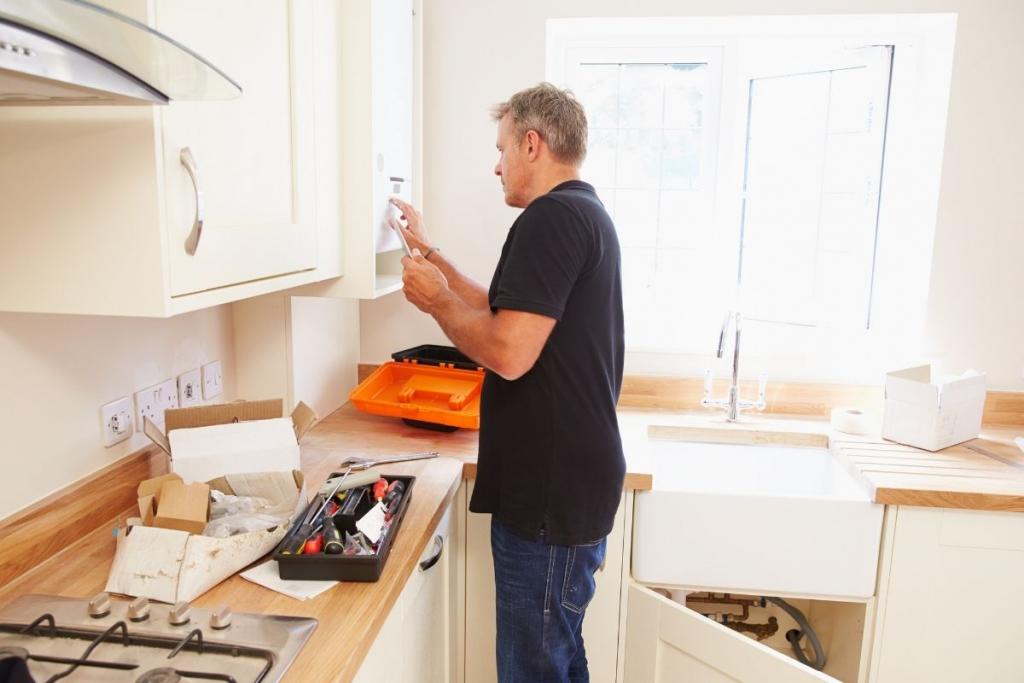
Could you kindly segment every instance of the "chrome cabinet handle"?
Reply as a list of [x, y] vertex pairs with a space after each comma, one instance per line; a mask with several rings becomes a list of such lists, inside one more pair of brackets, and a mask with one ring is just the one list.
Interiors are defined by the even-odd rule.
[[429, 570], [432, 567], [440, 560], [443, 551], [444, 539], [440, 534], [434, 537], [434, 545], [436, 548], [436, 553], [426, 560], [420, 562], [419, 566], [421, 571]]
[[203, 194], [199, 184], [198, 169], [193, 155], [189, 147], [184, 147], [180, 153], [180, 160], [188, 174], [193, 185], [195, 197], [195, 215], [192, 229], [185, 242], [185, 250], [191, 256], [196, 253], [201, 236], [204, 222]]

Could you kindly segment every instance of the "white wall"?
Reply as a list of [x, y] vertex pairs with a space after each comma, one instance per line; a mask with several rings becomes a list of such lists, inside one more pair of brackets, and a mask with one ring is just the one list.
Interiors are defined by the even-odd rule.
[[[488, 283], [505, 234], [518, 212], [503, 206], [499, 184], [493, 176], [495, 128], [488, 115], [490, 105], [545, 78], [545, 19], [559, 17], [930, 12], [958, 12], [959, 16], [935, 249], [924, 353], [949, 372], [971, 367], [987, 371], [991, 388], [1024, 390], [1024, 307], [1019, 300], [1024, 288], [1024, 220], [1014, 201], [1024, 181], [1019, 159], [1024, 158], [1024, 137], [1019, 132], [1019, 122], [1024, 120], [1024, 94], [1019, 87], [1019, 65], [1024, 63], [1024, 43], [1017, 34], [1024, 23], [1024, 4], [1013, 0], [759, 0], [584, 0], [500, 2], [492, 0], [433, 0], [424, 14], [424, 208], [432, 239], [471, 276]], [[361, 303], [361, 360], [378, 363], [395, 350], [421, 343], [445, 341], [433, 322], [395, 294], [376, 301]], [[799, 378], [829, 381], [827, 372]]]
[[7, 515], [103, 467], [150, 442], [140, 431], [128, 440], [108, 449], [102, 446], [99, 406], [158, 382], [218, 358], [222, 363], [225, 384], [224, 399], [229, 400], [235, 396], [235, 361], [230, 307], [223, 306], [167, 319], [132, 319], [128, 318], [0, 313], [0, 375], [6, 388], [0, 397], [3, 428], [0, 432], [0, 462], [5, 476], [0, 477], [0, 519]]

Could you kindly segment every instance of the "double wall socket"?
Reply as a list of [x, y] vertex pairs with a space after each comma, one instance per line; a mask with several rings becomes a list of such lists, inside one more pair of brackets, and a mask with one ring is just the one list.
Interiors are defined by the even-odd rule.
[[158, 384], [146, 388], [135, 393], [136, 417], [136, 423], [141, 429], [144, 424], [144, 418], [147, 417], [162, 430], [165, 430], [164, 410], [178, 407], [178, 397], [177, 384], [174, 379], [168, 379]]
[[177, 380], [178, 403], [181, 408], [197, 405], [202, 402], [201, 372], [199, 368], [196, 368], [180, 375]]

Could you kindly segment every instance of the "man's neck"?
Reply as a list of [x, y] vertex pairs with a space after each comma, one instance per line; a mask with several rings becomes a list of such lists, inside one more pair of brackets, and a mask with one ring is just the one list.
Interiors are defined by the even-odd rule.
[[563, 165], [558, 165], [537, 176], [531, 184], [533, 190], [530, 198], [530, 202], [537, 198], [549, 192], [558, 185], [568, 181], [580, 179], [579, 169], [575, 167]]

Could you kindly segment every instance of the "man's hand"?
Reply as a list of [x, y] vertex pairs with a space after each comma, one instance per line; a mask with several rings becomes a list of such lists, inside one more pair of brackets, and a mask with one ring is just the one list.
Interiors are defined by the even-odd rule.
[[402, 258], [403, 272], [403, 290], [407, 300], [423, 312], [430, 314], [450, 295], [447, 279], [439, 269], [424, 259], [419, 249], [415, 247], [412, 258], [407, 256]]
[[402, 212], [401, 219], [407, 223], [404, 227], [401, 222], [391, 218], [390, 222], [395, 229], [401, 230], [411, 249], [418, 249], [423, 254], [430, 248], [422, 215], [415, 207], [396, 197], [391, 197], [390, 202]]

